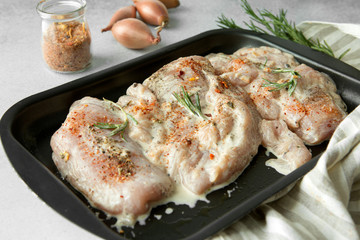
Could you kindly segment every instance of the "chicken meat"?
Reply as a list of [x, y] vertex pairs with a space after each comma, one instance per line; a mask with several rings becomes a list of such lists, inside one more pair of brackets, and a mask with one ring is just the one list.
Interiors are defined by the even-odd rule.
[[202, 196], [236, 179], [249, 164], [258, 151], [261, 144], [278, 158], [267, 160], [267, 165], [274, 167], [284, 174], [289, 173], [311, 159], [311, 154], [305, 145], [315, 145], [329, 139], [337, 126], [346, 115], [346, 107], [337, 92], [336, 87], [330, 77], [304, 64], [299, 64], [293, 56], [271, 47], [258, 48], [242, 48], [232, 54], [215, 53], [205, 56], [192, 56], [179, 58], [165, 65], [142, 82], [133, 84], [127, 89], [126, 94], [114, 101], [85, 97], [73, 103], [63, 124], [53, 135], [50, 142], [53, 152], [53, 160], [63, 178], [86, 197], [91, 205], [118, 219], [118, 226], [132, 226], [140, 217], [148, 214], [153, 206], [163, 203], [180, 187], [195, 196]]
[[[263, 46], [256, 48], [242, 48], [228, 56], [222, 53], [214, 54], [209, 54], [207, 57], [221, 77], [229, 81], [235, 85], [242, 86], [252, 99], [263, 119], [272, 120], [283, 120], [291, 131], [295, 132], [307, 145], [316, 145], [330, 138], [335, 129], [346, 115], [346, 106], [338, 94], [335, 84], [330, 77], [304, 64], [299, 64], [293, 56], [278, 49]], [[290, 81], [296, 83], [294, 88], [290, 91]], [[277, 87], [282, 84], [282, 89]]]
[[[206, 58], [198, 56], [192, 56], [176, 60], [166, 65], [147, 79], [142, 84], [136, 83], [129, 88], [126, 96], [121, 96], [118, 102], [125, 110], [135, 117], [141, 123], [129, 129], [129, 136], [141, 146], [146, 157], [153, 163], [166, 171], [172, 179], [195, 194], [203, 194], [215, 187], [236, 178], [245, 168], [256, 154], [261, 141], [259, 130], [260, 117], [247, 94], [243, 89], [228, 83], [216, 75], [212, 66]], [[189, 112], [173, 95], [184, 96], [184, 90], [194, 104], [198, 95], [202, 116]]]
[[109, 130], [95, 127], [97, 123], [121, 124], [125, 122], [120, 110], [105, 101], [89, 97], [77, 101], [71, 106], [70, 111], [65, 121], [51, 138], [51, 146], [53, 150], [53, 160], [63, 178], [67, 180], [72, 186], [83, 194], [93, 206], [102, 210], [112, 216], [117, 216], [122, 225], [133, 225], [139, 216], [147, 213], [153, 204], [161, 200], [170, 194], [173, 188], [172, 180], [160, 169], [148, 161], [135, 142], [130, 140], [127, 136], [123, 135], [125, 142], [119, 134], [109, 137]]

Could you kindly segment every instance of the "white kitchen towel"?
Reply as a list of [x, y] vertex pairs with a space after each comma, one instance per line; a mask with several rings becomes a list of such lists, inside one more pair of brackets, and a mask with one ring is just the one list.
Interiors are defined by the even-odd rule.
[[[360, 109], [359, 105], [355, 110], [348, 115], [338, 127], [330, 140], [327, 148], [314, 168], [294, 185], [290, 191], [275, 201], [264, 203], [249, 214], [225, 230], [210, 238], [214, 240], [241, 239], [360, 239]], [[324, 38], [335, 52], [335, 56], [347, 48], [352, 49], [342, 60], [360, 69], [360, 44], [358, 36], [349, 33], [341, 29], [341, 24], [319, 23], [306, 22], [299, 25], [307, 37], [318, 38], [321, 42]], [[357, 24], [352, 29], [356, 31], [360, 28]], [[338, 40], [333, 39], [335, 30]], [[346, 30], [352, 26], [346, 25]], [[330, 25], [332, 30], [327, 29]], [[350, 35], [351, 38], [345, 37]]]
[[305, 37], [313, 39], [315, 42], [317, 38], [323, 44], [325, 39], [327, 44], [331, 46], [335, 56], [338, 57], [343, 53], [349, 49], [350, 50], [341, 60], [350, 65], [360, 70], [360, 24], [331, 23], [325, 22], [302, 22], [296, 27], [304, 33]]

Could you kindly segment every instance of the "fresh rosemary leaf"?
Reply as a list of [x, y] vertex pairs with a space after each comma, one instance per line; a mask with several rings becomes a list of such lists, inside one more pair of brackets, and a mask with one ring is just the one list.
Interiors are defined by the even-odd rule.
[[[247, 15], [251, 18], [249, 23], [243, 22], [250, 30], [261, 33], [268, 34], [272, 34], [278, 37], [296, 42], [303, 45], [307, 46], [313, 49], [327, 54], [335, 58], [333, 51], [329, 45], [328, 45], [325, 40], [322, 44], [318, 39], [314, 40], [309, 38], [306, 38], [301, 30], [297, 29], [295, 23], [294, 23], [286, 19], [286, 11], [282, 9], [279, 10], [279, 14], [276, 15], [267, 10], [257, 10], [257, 13], [255, 12], [247, 1], [247, 0], [242, 0], [242, 7]], [[217, 20], [218, 26], [224, 28], [243, 29], [241, 26], [237, 25], [233, 19], [225, 17], [223, 13]], [[351, 49], [346, 49], [337, 59], [341, 59]]]
[[172, 94], [177, 101], [191, 113], [204, 119], [205, 120], [207, 120], [206, 116], [202, 113], [199, 96], [197, 92], [195, 95], [195, 100], [196, 100], [195, 104], [192, 102], [191, 97], [185, 90], [183, 86], [182, 87], [182, 94], [180, 95], [174, 92]]
[[273, 72], [276, 73], [282, 73], [287, 72], [291, 73], [291, 76], [289, 80], [285, 82], [282, 83], [272, 82], [266, 79], [263, 80], [265, 80], [269, 83], [268, 84], [264, 84], [261, 86], [266, 87], [271, 87], [273, 88], [268, 91], [277, 91], [287, 87], [289, 95], [290, 96], [291, 96], [295, 90], [295, 89], [297, 85], [297, 78], [301, 77], [299, 73], [295, 71], [288, 69], [274, 69]]
[[203, 112], [201, 110], [200, 99], [198, 94], [195, 95], [196, 104], [196, 108], [201, 112]]
[[125, 120], [123, 123], [119, 124], [115, 124], [98, 122], [92, 126], [102, 129], [114, 129], [114, 130], [110, 132], [109, 137], [112, 136], [117, 135], [115, 134], [121, 133], [121, 136], [124, 141], [125, 141], [124, 137], [123, 136], [125, 130], [128, 125], [129, 120], [127, 119], [129, 118], [136, 124], [138, 124], [137, 120], [131, 115], [125, 112], [121, 106], [111, 101], [104, 98], [103, 100], [107, 103], [112, 111], [117, 112], [119, 112], [115, 110], [120, 110], [123, 114], [125, 116]]
[[[271, 73], [290, 73], [290, 79], [287, 81], [282, 83], [272, 82], [264, 78], [263, 79], [269, 83], [267, 84], [263, 84], [262, 87], [269, 87], [273, 88], [268, 91], [278, 91], [284, 88], [287, 88], [288, 90], [289, 96], [291, 96], [295, 90], [295, 89], [297, 85], [297, 79], [301, 77], [301, 76], [297, 71], [290, 69], [284, 68], [286, 69], [280, 68], [271, 69], [267, 68], [269, 69]], [[266, 69], [267, 57], [265, 63], [260, 66], [261, 69]]]
[[236, 24], [233, 19], [231, 19], [227, 18], [223, 13], [220, 18], [219, 16], [217, 22], [219, 27], [224, 28], [241, 29], [241, 27]]
[[128, 120], [126, 118], [126, 121], [124, 123], [120, 124], [115, 124], [103, 123], [99, 122], [93, 125], [94, 126], [101, 129], [114, 129], [114, 130], [110, 132], [109, 136], [113, 136], [121, 132], [121, 136], [123, 137], [123, 133], [125, 130], [128, 124]]
[[270, 92], [274, 91], [278, 91], [284, 88], [288, 88], [288, 92], [290, 97], [293, 93], [297, 85], [297, 81], [296, 78], [292, 78], [288, 81], [283, 83], [272, 82], [266, 79], [263, 79], [268, 82], [268, 84], [264, 84], [261, 86], [266, 87], [271, 87], [273, 88], [269, 90]]
[[98, 123], [94, 124], [94, 126], [99, 128], [102, 129], [113, 129], [118, 127], [120, 125], [118, 124], [113, 124], [100, 122], [96, 122]]
[[276, 69], [272, 69], [271, 72], [274, 73], [291, 73], [292, 76], [300, 76], [300, 74], [298, 72], [291, 69], [283, 68], [285, 69], [281, 68], [274, 68]]
[[133, 116], [128, 113], [126, 113], [127, 117], [131, 119], [137, 126], [138, 122]]
[[135, 124], [138, 124], [137, 120], [130, 114], [125, 112], [121, 106], [114, 102], [110, 100], [108, 100], [104, 98], [103, 100], [107, 103], [108, 103], [111, 109], [111, 110], [115, 111], [115, 108], [120, 109], [123, 114], [124, 116], [125, 114], [125, 118], [129, 117]]
[[350, 49], [345, 50], [338, 58], [340, 60], [352, 49], [348, 48]]

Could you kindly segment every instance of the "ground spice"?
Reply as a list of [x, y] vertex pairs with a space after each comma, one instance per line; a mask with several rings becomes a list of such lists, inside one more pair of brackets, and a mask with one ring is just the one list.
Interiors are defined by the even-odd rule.
[[61, 72], [76, 72], [85, 69], [91, 63], [91, 54], [90, 50], [91, 38], [89, 30], [84, 23], [77, 21], [72, 21], [70, 22], [56, 22], [50, 25], [46, 32], [44, 33], [42, 46], [43, 54], [45, 61], [51, 69]]

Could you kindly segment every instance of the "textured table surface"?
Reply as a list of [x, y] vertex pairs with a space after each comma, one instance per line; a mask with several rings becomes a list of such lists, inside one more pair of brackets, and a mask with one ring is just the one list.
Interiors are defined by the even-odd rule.
[[[92, 45], [93, 61], [91, 67], [82, 73], [74, 74], [60, 74], [52, 72], [45, 67], [42, 59], [40, 46], [41, 26], [41, 21], [35, 9], [38, 0], [19, 1], [21, 0], [1, 1], [0, 8], [2, 13], [0, 17], [0, 69], [1, 74], [0, 101], [0, 117], [15, 103], [29, 96], [91, 74], [126, 61], [208, 30], [219, 28], [216, 22], [217, 17], [224, 13], [227, 17], [232, 18], [239, 24], [249, 20], [240, 6], [240, 0], [225, 0], [221, 1], [211, 0], [194, 1], [190, 0], [181, 0], [181, 4], [178, 8], [169, 10], [170, 24], [162, 33], [162, 40], [159, 45], [143, 50], [129, 50], [123, 47], [114, 40], [111, 33], [101, 33], [100, 29], [106, 26], [115, 9], [131, 4], [131, 0], [110, 0], [104, 1], [88, 0], [88, 6], [86, 15], [92, 35]], [[2, 146], [0, 146], [0, 210], [1, 214], [0, 223], [0, 239], [68, 239], [98, 239], [97, 237], [70, 222], [55, 212], [37, 197], [18, 176], [10, 164]], [[248, 0], [252, 8], [267, 9], [275, 13], [281, 8], [286, 9], [288, 18], [297, 23], [308, 20], [337, 22], [342, 23], [360, 23], [359, 13], [360, 7], [359, 0], [345, 0], [341, 1], [329, 0], [308, 0], [296, 1], [276, 0], [272, 1], [258, 0]]]

